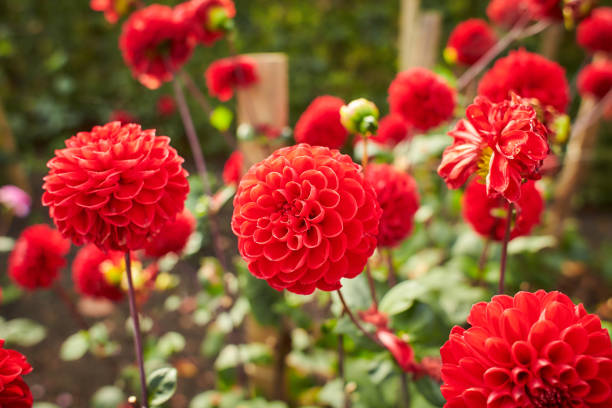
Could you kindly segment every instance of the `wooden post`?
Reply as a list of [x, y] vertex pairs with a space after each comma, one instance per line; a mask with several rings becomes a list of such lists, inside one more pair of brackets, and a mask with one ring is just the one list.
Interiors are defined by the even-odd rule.
[[9, 162], [4, 165], [4, 173], [6, 177], [6, 181], [15, 185], [27, 192], [31, 192], [26, 174], [20, 162], [15, 160], [17, 156], [17, 150], [15, 140], [4, 111], [1, 101], [0, 102], [0, 151], [8, 158]]
[[562, 23], [553, 23], [542, 33], [542, 37], [540, 45], [540, 54], [549, 59], [554, 60], [556, 59], [565, 31], [565, 29]]
[[439, 56], [440, 50], [441, 27], [442, 21], [441, 14], [436, 11], [420, 11], [420, 0], [401, 0], [400, 11], [399, 65], [400, 71], [419, 66], [431, 69], [435, 66]]

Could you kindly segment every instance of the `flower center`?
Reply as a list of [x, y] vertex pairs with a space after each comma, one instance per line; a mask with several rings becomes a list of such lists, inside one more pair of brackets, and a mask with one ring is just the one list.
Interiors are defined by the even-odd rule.
[[551, 388], [539, 391], [536, 395], [532, 395], [531, 398], [534, 408], [570, 408], [571, 406], [568, 393], [564, 391], [557, 388]]
[[492, 147], [486, 146], [482, 151], [477, 164], [477, 169], [476, 173], [484, 180], [487, 176], [489, 172], [490, 161], [493, 153]]

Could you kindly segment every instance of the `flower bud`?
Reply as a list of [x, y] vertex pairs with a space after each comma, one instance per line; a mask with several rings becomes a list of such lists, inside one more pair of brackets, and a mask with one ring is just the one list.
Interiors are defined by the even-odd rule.
[[376, 132], [378, 128], [379, 111], [375, 104], [372, 102], [363, 98], [360, 98], [352, 101], [347, 105], [342, 106], [340, 110], [341, 122], [348, 131], [352, 133], [357, 133], [365, 135], [371, 134]]
[[229, 17], [227, 9], [224, 7], [218, 6], [220, 7], [214, 7], [210, 9], [208, 21], [207, 28], [212, 31], [231, 31], [235, 28], [235, 24], [233, 19]]

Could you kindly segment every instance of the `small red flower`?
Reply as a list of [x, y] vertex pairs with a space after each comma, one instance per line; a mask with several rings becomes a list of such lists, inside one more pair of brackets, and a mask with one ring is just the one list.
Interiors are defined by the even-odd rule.
[[254, 84], [258, 81], [258, 75], [255, 61], [248, 57], [243, 56], [220, 59], [212, 63], [205, 72], [206, 82], [210, 95], [216, 97], [221, 101], [227, 101], [233, 97], [235, 88], [246, 88]]
[[509, 201], [516, 202], [521, 196], [520, 186], [524, 179], [537, 179], [539, 169], [549, 150], [547, 129], [538, 121], [535, 109], [522, 98], [512, 94], [512, 99], [496, 104], [482, 97], [478, 97], [466, 110], [466, 119], [461, 119], [449, 134], [454, 140], [453, 144], [445, 149], [438, 173], [446, 182], [449, 188], [458, 188], [464, 184], [471, 175], [477, 172], [486, 178], [487, 195], [492, 196], [500, 194]]
[[456, 61], [464, 65], [472, 65], [482, 57], [497, 41], [495, 33], [484, 20], [473, 18], [460, 23], [455, 28], [450, 35], [445, 52], [445, 55], [449, 57], [452, 63]]
[[557, 292], [546, 292], [541, 290], [534, 293], [520, 292], [513, 297], [504, 295], [494, 296], [490, 303], [482, 302], [474, 305], [467, 320], [471, 327], [467, 329], [457, 326], [452, 329], [449, 339], [441, 349], [443, 383], [441, 390], [446, 400], [445, 408], [501, 407], [524, 408], [542, 408], [546, 407], [571, 408], [576, 407], [603, 408], [612, 406], [612, 349], [608, 331], [602, 327], [599, 317], [593, 314], [588, 314], [582, 304], [576, 305], [564, 294]]
[[366, 181], [360, 168], [349, 157], [329, 148], [299, 144], [290, 147], [279, 149], [266, 159], [252, 167], [242, 179], [235, 196], [232, 229], [238, 237], [238, 248], [251, 273], [258, 278], [266, 280], [273, 288], [303, 294], [310, 294], [317, 288], [328, 292], [341, 288], [340, 278], [353, 278], [362, 272], [368, 258], [375, 249], [381, 212], [372, 186]]
[[137, 123], [138, 121], [131, 113], [125, 110], [113, 110], [110, 115], [109, 120], [111, 122], [119, 122], [123, 125], [129, 124], [132, 123]]
[[[484, 237], [501, 242], [505, 234], [507, 215], [509, 205], [508, 201], [499, 196], [495, 197], [487, 196], [486, 187], [480, 180], [474, 178], [468, 186], [463, 197], [462, 208], [463, 217], [474, 229], [478, 233]], [[512, 225], [510, 238], [527, 235], [531, 232], [533, 227], [539, 224], [544, 205], [543, 198], [534, 181], [530, 180], [520, 186], [521, 194], [520, 198], [515, 204], [516, 216]]]
[[491, 0], [487, 7], [486, 13], [489, 19], [497, 25], [507, 29], [513, 27], [527, 11], [527, 7], [526, 0]]
[[455, 107], [455, 92], [441, 77], [423, 68], [414, 68], [398, 74], [389, 87], [389, 102], [392, 113], [398, 114], [415, 127], [421, 130], [426, 131], [437, 126], [451, 118]]
[[580, 73], [578, 77], [578, 90], [582, 96], [588, 95], [597, 99], [603, 99], [612, 88], [612, 61], [600, 61], [592, 63], [584, 68]]
[[162, 95], [158, 100], [156, 105], [157, 111], [159, 115], [165, 117], [170, 116], [174, 114], [176, 110], [176, 105], [175, 101], [173, 97], [169, 95]]
[[174, 71], [178, 70], [190, 58], [195, 44], [189, 35], [191, 25], [176, 16], [171, 7], [156, 4], [152, 4], [133, 13], [124, 24], [119, 41], [119, 46], [122, 52], [123, 58], [135, 77], [145, 86], [151, 89], [156, 89], [164, 82], [172, 80]]
[[145, 248], [145, 252], [149, 257], [159, 258], [167, 254], [172, 253], [179, 255], [183, 252], [188, 241], [195, 229], [196, 223], [195, 217], [185, 208], [182, 213], [178, 214], [175, 220], [165, 224], [160, 231], [149, 243]]
[[133, 124], [122, 126], [116, 121], [106, 125], [94, 127], [91, 132], [80, 132], [66, 141], [66, 148], [55, 151], [56, 156], [47, 163], [50, 170], [44, 181], [43, 205], [48, 206], [51, 217], [63, 235], [72, 239], [75, 244], [94, 243], [101, 248], [125, 251], [143, 248], [151, 237], [183, 210], [184, 204], [189, 188], [187, 173], [182, 167], [183, 160], [169, 144], [170, 140], [167, 136], [155, 136], [155, 130], [142, 130], [139, 125]]
[[378, 203], [382, 209], [382, 214], [379, 225], [378, 246], [393, 247], [397, 245], [412, 232], [414, 224], [413, 219], [415, 214], [419, 207], [419, 196], [416, 183], [410, 175], [399, 171], [387, 164], [372, 164], [367, 167], [366, 178], [376, 191]]
[[378, 130], [376, 135], [370, 137], [371, 140], [389, 146], [394, 146], [403, 141], [411, 139], [413, 135], [413, 130], [412, 125], [405, 121], [402, 116], [395, 114], [389, 114], [380, 120]]
[[227, 185], [238, 185], [242, 177], [243, 172], [244, 160], [244, 154], [240, 151], [234, 151], [230, 156], [226, 162], [223, 169], [222, 176], [223, 181]]
[[191, 34], [195, 37], [197, 41], [205, 45], [209, 46], [219, 39], [222, 38], [226, 31], [223, 27], [216, 27], [213, 14], [220, 11], [224, 14], [223, 19], [229, 20], [235, 17], [236, 12], [234, 3], [230, 0], [190, 0], [179, 4], [175, 8], [175, 12], [179, 20], [183, 21], [190, 26]]
[[33, 401], [32, 395], [28, 386], [23, 380], [22, 376], [26, 375], [32, 372], [32, 368], [26, 359], [26, 357], [17, 351], [3, 348], [4, 344], [4, 340], [0, 339], [0, 406], [3, 408], [28, 408], [32, 407]]
[[483, 77], [479, 84], [478, 93], [489, 98], [492, 102], [501, 102], [509, 98], [511, 91], [524, 98], [532, 98], [537, 100], [541, 105], [550, 106], [560, 112], [565, 112], [569, 101], [569, 85], [565, 76], [565, 71], [560, 65], [541, 56], [521, 49], [510, 53], [507, 57], [499, 59], [495, 64]]
[[314, 146], [323, 146], [335, 149], [341, 148], [345, 143], [348, 136], [348, 132], [341, 122], [340, 109], [344, 104], [343, 100], [334, 96], [324, 95], [314, 99], [298, 120], [295, 127], [294, 136], [297, 143], [307, 143]]
[[92, 10], [97, 11], [104, 12], [104, 16], [107, 21], [112, 24], [116, 24], [120, 16], [128, 12], [130, 7], [133, 5], [131, 0], [90, 0], [90, 6]]
[[546, 19], [561, 20], [563, 16], [562, 17], [562, 13], [561, 0], [525, 0], [529, 11], [533, 18], [538, 19]]
[[77, 291], [83, 295], [98, 298], [102, 298], [116, 302], [122, 300], [124, 296], [120, 283], [122, 278], [121, 274], [117, 274], [112, 268], [124, 262], [125, 253], [118, 251], [103, 251], [93, 244], [88, 244], [79, 250], [72, 264], [72, 277]]
[[612, 54], [612, 41], [609, 40], [612, 38], [612, 7], [599, 7], [594, 10], [591, 15], [580, 23], [577, 30], [577, 40], [580, 45], [591, 52], [596, 52], [600, 51]]
[[393, 356], [400, 367], [405, 372], [416, 372], [416, 367], [414, 359], [414, 354], [413, 350], [409, 344], [401, 339], [388, 329], [378, 329], [375, 334], [378, 339], [389, 351]]
[[10, 276], [19, 286], [31, 290], [50, 287], [59, 277], [59, 271], [66, 263], [65, 257], [70, 247], [70, 242], [62, 237], [58, 231], [44, 224], [39, 224], [28, 227], [22, 232], [9, 257], [8, 270]]

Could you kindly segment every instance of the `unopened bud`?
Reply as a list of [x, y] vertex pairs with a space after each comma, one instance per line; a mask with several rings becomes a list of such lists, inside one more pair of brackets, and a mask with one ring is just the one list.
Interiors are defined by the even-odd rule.
[[348, 131], [352, 133], [366, 135], [375, 133], [378, 128], [379, 111], [374, 103], [363, 98], [359, 98], [359, 99], [352, 101], [347, 105], [342, 106], [340, 110], [341, 122]]
[[233, 19], [228, 16], [227, 10], [223, 7], [212, 7], [209, 11], [207, 28], [212, 31], [230, 31], [234, 29], [235, 25]]

